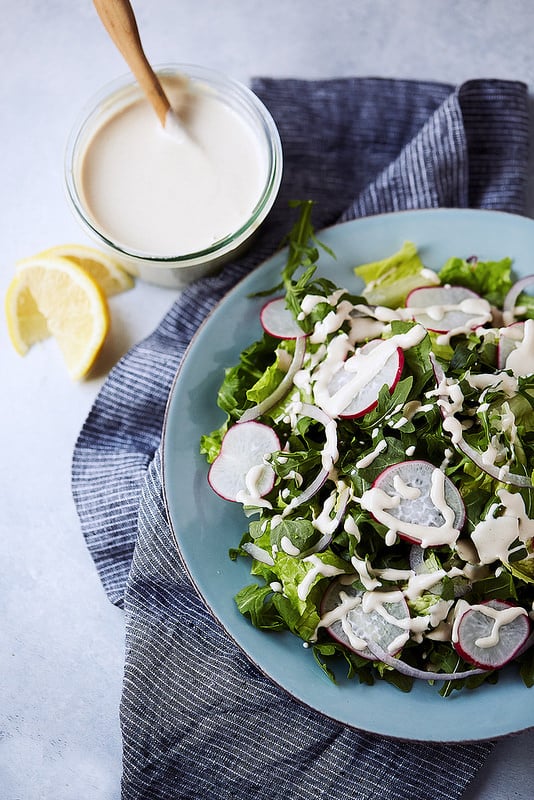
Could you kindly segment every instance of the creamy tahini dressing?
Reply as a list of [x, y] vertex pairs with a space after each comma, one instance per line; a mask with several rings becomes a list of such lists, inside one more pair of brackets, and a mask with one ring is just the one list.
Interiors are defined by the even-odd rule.
[[387, 444], [386, 440], [382, 439], [377, 444], [373, 450], [357, 461], [355, 465], [357, 469], [361, 469], [367, 467], [372, 464], [375, 459], [385, 450], [387, 449]]
[[374, 590], [382, 585], [381, 581], [371, 575], [369, 562], [365, 560], [359, 559], [355, 556], [352, 556], [351, 562], [361, 581], [366, 590]]
[[[502, 402], [499, 415], [493, 414], [494, 431], [484, 451], [476, 451], [465, 442], [464, 433], [473, 423], [467, 419], [461, 420], [455, 415], [464, 410], [464, 397], [459, 382], [445, 377], [440, 380], [436, 389], [428, 393], [428, 396], [437, 396], [437, 402], [443, 414], [443, 429], [450, 435], [452, 443], [464, 452], [469, 451], [481, 468], [488, 471], [499, 480], [508, 482], [510, 474], [510, 466], [515, 459], [515, 445], [517, 430], [514, 415], [508, 402]], [[502, 372], [493, 374], [472, 375], [468, 372], [464, 378], [473, 388], [482, 390], [478, 412], [471, 409], [471, 414], [486, 412], [488, 405], [484, 402], [487, 391], [494, 390], [502, 391], [509, 399], [518, 393], [518, 377]]]
[[518, 383], [516, 378], [507, 374], [506, 372], [498, 372], [496, 373], [483, 373], [475, 375], [468, 373], [466, 379], [469, 385], [473, 388], [483, 390], [489, 388], [502, 390], [507, 396], [512, 396], [517, 393]]
[[360, 531], [357, 524], [354, 520], [352, 516], [348, 515], [345, 519], [343, 525], [343, 530], [358, 541], [360, 540], [361, 536]]
[[246, 474], [244, 479], [245, 487], [236, 493], [236, 500], [246, 506], [254, 506], [266, 508], [272, 508], [272, 504], [262, 496], [265, 488], [265, 484], [270, 482], [274, 473], [272, 467], [267, 464], [258, 464], [250, 468]]
[[[339, 481], [335, 489], [325, 501], [322, 510], [312, 521], [313, 526], [325, 537], [329, 537], [336, 531], [338, 526], [345, 511], [347, 504], [352, 496], [352, 488]], [[333, 518], [331, 511], [335, 512]]]
[[487, 516], [476, 525], [471, 535], [471, 539], [477, 549], [478, 559], [481, 564], [490, 564], [495, 561], [508, 562], [512, 543], [517, 540], [526, 543], [534, 537], [534, 521], [528, 517], [521, 493], [512, 493], [505, 489], [501, 489], [497, 492], [501, 505], [495, 504], [489, 509]]
[[[347, 360], [350, 349], [350, 343], [346, 334], [339, 334], [328, 344], [326, 357], [312, 375], [314, 397], [316, 404], [332, 417], [337, 417], [348, 407], [356, 395], [376, 377], [388, 360], [399, 348], [407, 349], [416, 345], [426, 336], [426, 331], [422, 326], [416, 325], [407, 332], [395, 335], [383, 340], [377, 340], [378, 343], [369, 354], [359, 350]], [[341, 367], [352, 376], [334, 393], [330, 394], [330, 386], [335, 374]]]
[[332, 577], [343, 574], [343, 570], [331, 565], [325, 564], [317, 555], [313, 554], [303, 559], [304, 563], [311, 564], [311, 568], [308, 571], [298, 587], [297, 592], [299, 599], [305, 600], [316, 578], [320, 575], [326, 577]]
[[526, 616], [527, 612], [522, 607], [514, 606], [503, 609], [495, 609], [488, 605], [481, 604], [472, 606], [472, 609], [478, 611], [493, 620], [493, 624], [491, 632], [488, 636], [479, 638], [475, 640], [475, 646], [482, 648], [487, 648], [494, 647], [499, 641], [499, 635], [501, 627], [511, 622], [520, 616]]
[[421, 491], [416, 487], [409, 486], [401, 477], [400, 475], [396, 475], [393, 480], [394, 490], [399, 494], [401, 498], [406, 499], [416, 499], [421, 496]]
[[283, 551], [284, 552], [289, 555], [296, 557], [300, 555], [300, 551], [298, 547], [294, 546], [289, 537], [283, 536], [280, 541], [280, 546]]
[[[249, 124], [206, 87], [199, 84], [194, 90], [183, 121], [186, 136], [176, 136], [162, 127], [147, 101], [139, 99], [104, 121], [87, 144], [80, 165], [80, 183], [83, 202], [95, 224], [107, 237], [126, 248], [161, 257], [179, 256], [208, 248], [215, 242], [235, 232], [247, 221], [260, 197], [267, 177], [267, 163], [258, 139]], [[171, 101], [182, 92], [181, 84], [165, 78], [165, 85]]]
[[524, 332], [522, 340], [511, 352], [506, 359], [506, 368], [512, 371], [515, 376], [525, 376], [534, 373], [534, 319], [527, 319], [524, 323]]

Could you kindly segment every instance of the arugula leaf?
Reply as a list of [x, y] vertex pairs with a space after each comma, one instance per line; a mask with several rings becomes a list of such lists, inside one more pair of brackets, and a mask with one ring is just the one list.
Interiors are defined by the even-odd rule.
[[352, 679], [358, 676], [360, 684], [373, 685], [375, 681], [372, 671], [372, 665], [370, 661], [348, 650], [342, 645], [332, 642], [319, 642], [312, 645], [313, 656], [320, 667], [331, 680], [336, 683], [335, 667], [343, 663], [342, 659], [344, 659], [347, 678]]
[[485, 578], [474, 583], [470, 595], [475, 603], [490, 599], [513, 600], [517, 600], [517, 593], [512, 574], [504, 570], [499, 574], [501, 575]]
[[[305, 333], [309, 333], [312, 329], [315, 320], [314, 315], [309, 315], [300, 320], [301, 305], [302, 299], [308, 294], [318, 294], [326, 297], [337, 288], [334, 283], [325, 278], [314, 279], [321, 250], [334, 259], [335, 253], [325, 244], [317, 238], [312, 221], [313, 200], [291, 201], [288, 206], [298, 209], [299, 213], [297, 218], [286, 237], [282, 240], [281, 247], [287, 246], [288, 252], [286, 263], [282, 271], [282, 279], [280, 283], [269, 289], [254, 296], [266, 296], [284, 289], [287, 308], [291, 311], [294, 317]], [[297, 270], [303, 270], [302, 274], [296, 277]]]
[[320, 538], [320, 533], [310, 520], [304, 519], [282, 519], [270, 532], [270, 542], [280, 548], [282, 547], [282, 539], [286, 539], [290, 541], [293, 546], [302, 553], [308, 552]]

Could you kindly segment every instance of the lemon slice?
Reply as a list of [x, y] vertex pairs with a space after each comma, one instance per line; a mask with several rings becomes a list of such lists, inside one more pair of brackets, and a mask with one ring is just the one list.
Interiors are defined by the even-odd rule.
[[56, 339], [71, 377], [76, 380], [86, 375], [97, 358], [109, 329], [110, 320], [106, 297], [96, 281], [82, 268], [68, 258], [35, 256], [18, 263], [16, 273], [9, 286], [6, 297], [6, 312], [8, 332], [16, 351], [24, 355], [33, 344], [51, 335]]
[[70, 259], [90, 274], [100, 286], [107, 296], [112, 296], [132, 288], [135, 280], [111, 257], [102, 251], [88, 246], [76, 244], [63, 244], [49, 248], [38, 254], [38, 257], [54, 258], [59, 256]]

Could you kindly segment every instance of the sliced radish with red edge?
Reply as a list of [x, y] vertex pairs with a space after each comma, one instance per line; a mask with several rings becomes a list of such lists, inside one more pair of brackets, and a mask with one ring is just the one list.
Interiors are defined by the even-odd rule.
[[[452, 527], [458, 531], [462, 528], [465, 521], [465, 508], [460, 493], [452, 481], [443, 473], [439, 476], [443, 483], [443, 501], [445, 508], [438, 506], [433, 500], [433, 476], [438, 468], [429, 462], [422, 460], [409, 460], [387, 467], [375, 480], [371, 489], [379, 489], [394, 500], [394, 504], [388, 504], [387, 512], [399, 522], [397, 530], [400, 537], [419, 544], [424, 543], [424, 537], [417, 537], [417, 526], [421, 526], [425, 529], [438, 529], [443, 528], [445, 521], [444, 513], [453, 512]], [[445, 538], [442, 542], [432, 541], [433, 546], [450, 543]], [[377, 514], [377, 520], [382, 521]]]
[[[365, 659], [375, 660], [371, 650], [366, 645], [361, 649], [355, 646], [355, 641], [360, 640], [368, 644], [374, 642], [385, 649], [394, 646], [394, 652], [400, 652], [408, 636], [407, 621], [410, 615], [406, 601], [403, 597], [399, 600], [396, 592], [392, 594], [392, 601], [382, 604], [389, 619], [385, 618], [378, 610], [365, 611], [361, 601], [365, 593], [351, 585], [346, 577], [331, 582], [323, 597], [321, 605], [321, 614], [324, 620], [328, 622], [328, 614], [334, 617], [344, 602], [353, 607], [342, 613], [341, 619], [335, 619], [325, 627], [331, 637]], [[406, 624], [395, 624], [395, 619]]]
[[[456, 641], [453, 642], [455, 649], [464, 660], [482, 669], [489, 670], [499, 669], [512, 660], [521, 652], [529, 636], [530, 630], [529, 617], [520, 606], [498, 600], [490, 600], [480, 604], [497, 612], [496, 617], [490, 616], [475, 606], [469, 608], [463, 613], [457, 626]], [[504, 615], [504, 622], [499, 626], [499, 615]], [[505, 617], [511, 610], [512, 615], [508, 621]]]
[[208, 474], [208, 480], [211, 487], [218, 495], [227, 500], [239, 502], [241, 495], [260, 498], [267, 494], [274, 487], [275, 473], [272, 467], [265, 462], [265, 456], [280, 449], [280, 442], [276, 433], [268, 426], [257, 422], [251, 421], [230, 427], [223, 438], [219, 454], [211, 465]]
[[267, 302], [262, 308], [260, 312], [260, 321], [262, 326], [266, 333], [276, 338], [285, 339], [295, 339], [306, 335], [295, 319], [291, 311], [287, 308], [285, 297], [278, 297]]
[[[383, 386], [387, 385], [391, 394], [400, 379], [404, 363], [404, 351], [398, 347], [389, 357], [383, 366], [365, 386], [361, 388], [338, 417], [347, 419], [360, 417], [371, 411], [377, 406], [379, 393]], [[357, 374], [357, 369], [348, 371], [343, 364], [333, 376], [328, 385], [328, 391], [331, 396], [335, 394], [350, 382]], [[381, 341], [374, 340], [363, 345], [359, 352], [367, 358], [373, 350], [380, 346]], [[348, 363], [357, 364], [358, 353], [350, 359]]]
[[473, 330], [487, 322], [491, 317], [491, 307], [480, 296], [471, 290], [461, 286], [441, 286], [439, 287], [420, 287], [413, 290], [406, 299], [406, 307], [413, 310], [413, 319], [430, 331], [442, 334], [467, 327]]

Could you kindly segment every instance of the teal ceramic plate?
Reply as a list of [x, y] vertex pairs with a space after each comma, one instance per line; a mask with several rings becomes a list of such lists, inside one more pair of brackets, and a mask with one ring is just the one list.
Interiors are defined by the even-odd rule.
[[[524, 687], [513, 666], [503, 671], [497, 686], [483, 686], [472, 692], [459, 692], [442, 699], [436, 688], [420, 682], [408, 695], [381, 681], [370, 687], [343, 678], [336, 686], [324, 675], [300, 640], [290, 634], [270, 634], [256, 630], [237, 612], [233, 599], [236, 592], [251, 581], [246, 560], [229, 561], [228, 549], [238, 544], [247, 524], [239, 505], [220, 500], [207, 485], [207, 465], [199, 453], [199, 437], [219, 426], [224, 418], [215, 401], [225, 367], [235, 364], [242, 349], [261, 335], [258, 313], [263, 301], [248, 296], [277, 284], [284, 259], [279, 253], [254, 271], [226, 296], [204, 323], [189, 348], [170, 393], [163, 438], [164, 493], [176, 543], [196, 589], [208, 608], [253, 663], [269, 678], [302, 703], [339, 722], [360, 730], [411, 740], [454, 742], [495, 738], [534, 727], [534, 691]], [[441, 209], [403, 212], [348, 222], [322, 231], [319, 238], [334, 250], [337, 260], [321, 255], [319, 273], [356, 292], [362, 287], [350, 269], [357, 264], [383, 258], [398, 249], [406, 239], [415, 242], [426, 265], [438, 270], [448, 257], [478, 255], [482, 260], [511, 256], [517, 276], [534, 273], [534, 220], [492, 211]]]

